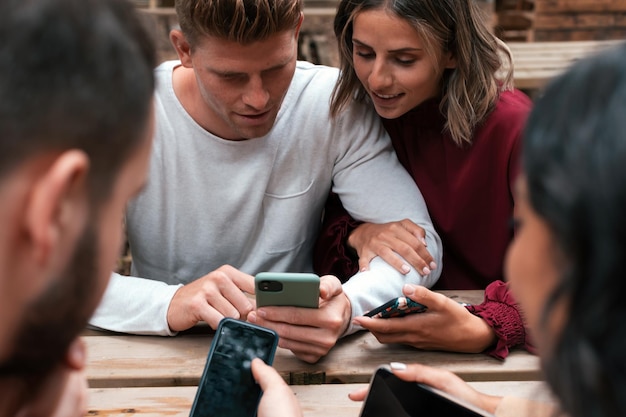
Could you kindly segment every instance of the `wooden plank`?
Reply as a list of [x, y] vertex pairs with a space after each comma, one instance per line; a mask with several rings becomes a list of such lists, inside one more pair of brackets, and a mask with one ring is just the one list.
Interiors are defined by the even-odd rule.
[[[125, 417], [130, 414], [143, 417], [167, 415], [173, 417], [187, 417], [196, 392], [196, 387], [153, 387], [144, 388], [90, 389], [87, 416]], [[347, 394], [368, 385], [364, 384], [328, 384], [324, 385], [292, 386], [293, 390], [298, 399], [305, 417], [348, 417], [358, 416], [362, 403], [350, 401]], [[482, 392], [498, 396], [511, 395], [526, 398], [531, 398], [538, 401], [552, 402], [553, 400], [545, 384], [539, 381], [474, 382], [469, 384]]]
[[[370, 376], [379, 365], [393, 361], [408, 362], [419, 362], [451, 370], [467, 380], [534, 380], [540, 377], [538, 358], [523, 351], [515, 351], [504, 363], [483, 354], [468, 354], [420, 351], [408, 346], [380, 344], [369, 332], [360, 332], [340, 340], [327, 356], [315, 364], [308, 364], [296, 358], [290, 351], [279, 348], [274, 363], [275, 367], [289, 384], [334, 383], [361, 383], [369, 381]], [[88, 352], [87, 375], [92, 388], [111, 388], [116, 387], [197, 385], [205, 363], [212, 339], [213, 333], [208, 327], [197, 327], [194, 332], [173, 337], [123, 335], [94, 331], [85, 331], [84, 338]], [[483, 291], [441, 291], [446, 295], [460, 302], [479, 303], [483, 300]]]
[[622, 39], [626, 38], [626, 28], [618, 28], [614, 29], [610, 28], [603, 28], [605, 29], [573, 30], [538, 30], [534, 31], [534, 38], [536, 42], [553, 41], [600, 41], [608, 39]]
[[[316, 364], [308, 364], [298, 359], [289, 351], [279, 348], [273, 364], [286, 381], [292, 384], [331, 383], [360, 383], [369, 381], [369, 377], [378, 366], [394, 361], [405, 362], [418, 362], [451, 370], [467, 380], [534, 380], [540, 377], [538, 358], [523, 351], [515, 351], [503, 362], [481, 354], [468, 354], [420, 351], [407, 346], [380, 344], [369, 332], [361, 332], [341, 340], [328, 355]], [[187, 335], [169, 338], [140, 336], [84, 336], [88, 352], [87, 375], [91, 387], [158, 386], [197, 385], [204, 367], [212, 335]]]

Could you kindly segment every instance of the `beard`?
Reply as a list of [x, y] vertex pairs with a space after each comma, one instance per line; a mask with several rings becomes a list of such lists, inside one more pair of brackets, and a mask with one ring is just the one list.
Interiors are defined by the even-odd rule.
[[92, 226], [88, 224], [79, 241], [71, 260], [62, 276], [58, 277], [29, 308], [18, 329], [14, 345], [15, 350], [6, 361], [0, 363], [0, 377], [35, 377], [36, 379], [44, 377], [57, 365], [63, 361], [70, 345], [85, 327], [97, 305], [100, 296], [93, 293], [98, 286], [97, 269], [97, 246], [96, 235]]

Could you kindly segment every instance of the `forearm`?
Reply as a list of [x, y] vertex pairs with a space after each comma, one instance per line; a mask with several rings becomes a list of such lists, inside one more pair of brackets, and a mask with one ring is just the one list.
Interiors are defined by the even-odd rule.
[[[402, 274], [385, 262], [379, 257], [375, 257], [370, 264], [370, 270], [358, 273], [343, 285], [343, 289], [349, 300], [350, 300], [352, 312], [351, 317], [361, 316], [364, 313], [386, 302], [395, 297], [402, 296], [402, 289], [403, 285], [409, 283], [428, 287], [432, 287], [436, 282], [440, 275], [441, 267], [429, 274], [424, 276], [419, 274], [413, 269], [407, 274]], [[355, 325], [351, 322], [347, 330], [344, 335], [350, 334], [362, 329], [360, 326]]]
[[99, 306], [89, 322], [91, 326], [107, 330], [126, 333], [152, 335], [175, 335], [170, 329], [167, 320], [167, 311], [172, 298], [181, 285], [169, 285], [159, 281], [120, 275], [114, 273]]

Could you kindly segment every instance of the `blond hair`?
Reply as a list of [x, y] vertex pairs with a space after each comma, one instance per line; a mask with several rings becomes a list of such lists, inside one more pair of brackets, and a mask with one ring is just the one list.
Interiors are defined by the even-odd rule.
[[296, 28], [300, 20], [303, 8], [302, 0], [175, 0], [175, 6], [181, 30], [192, 47], [204, 36], [210, 36], [245, 44], [263, 40], [277, 33]]

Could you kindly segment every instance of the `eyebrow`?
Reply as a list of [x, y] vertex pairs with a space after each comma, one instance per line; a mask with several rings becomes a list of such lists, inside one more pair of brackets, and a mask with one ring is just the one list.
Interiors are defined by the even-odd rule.
[[[423, 51], [423, 48], [418, 48], [404, 47], [406, 48], [402, 48], [386, 51], [389, 53], [399, 53], [416, 52]], [[367, 48], [373, 49], [372, 47], [363, 42], [358, 40], [354, 38], [353, 37], [352, 42], [358, 46], [366, 47]]]
[[[244, 76], [249, 74], [247, 72], [227, 71], [229, 70], [223, 71], [214, 68], [208, 67], [207, 69], [211, 72], [217, 75], [222, 76]], [[288, 59], [281, 63], [275, 65], [269, 68], [262, 70], [261, 73], [265, 73], [281, 69], [290, 64], [292, 58], [291, 55]]]

